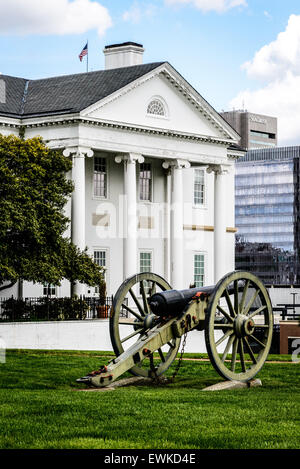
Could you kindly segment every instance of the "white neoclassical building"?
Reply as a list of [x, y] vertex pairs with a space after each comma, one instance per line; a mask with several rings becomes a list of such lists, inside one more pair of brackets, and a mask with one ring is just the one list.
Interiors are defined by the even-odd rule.
[[[76, 187], [66, 210], [71, 222], [69, 233], [74, 243], [83, 249], [87, 246], [92, 257], [106, 269], [107, 293], [113, 294], [124, 279], [137, 272], [150, 270], [166, 278], [174, 288], [188, 288], [191, 283], [198, 285], [214, 283], [234, 268], [234, 160], [242, 154], [238, 147], [239, 135], [168, 62], [143, 64], [143, 46], [132, 42], [104, 47], [105, 70], [36, 80], [29, 80], [1, 75], [0, 134], [22, 134], [27, 138], [40, 135], [51, 148], [59, 149], [73, 161], [72, 178]], [[24, 297], [44, 295], [47, 286], [23, 282], [22, 293]], [[64, 280], [60, 287], [51, 287], [51, 293], [61, 296], [70, 295], [70, 285]], [[94, 288], [78, 284], [75, 289], [78, 294], [95, 295]], [[16, 285], [13, 289], [3, 292], [3, 296], [17, 295], [21, 285]]]

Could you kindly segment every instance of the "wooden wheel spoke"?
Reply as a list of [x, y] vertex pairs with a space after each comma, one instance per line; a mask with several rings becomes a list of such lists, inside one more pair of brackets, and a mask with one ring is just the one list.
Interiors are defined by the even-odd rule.
[[243, 341], [241, 338], [239, 341], [239, 351], [241, 363], [242, 371], [244, 372], [246, 371], [245, 358], [244, 350]]
[[236, 315], [228, 292], [226, 288], [225, 291], [225, 297], [230, 313], [231, 317], [233, 317], [233, 319]]
[[162, 362], [165, 362], [165, 357], [160, 347], [158, 350], [158, 352]]
[[258, 314], [262, 311], [266, 309], [267, 307], [267, 305], [264, 305], [262, 306], [250, 314], [247, 314], [248, 317], [251, 318]]
[[214, 328], [217, 329], [226, 329], [228, 328], [233, 329], [233, 324], [231, 323], [232, 324], [222, 323], [214, 323]]
[[155, 367], [154, 362], [154, 358], [153, 353], [149, 356], [150, 364], [150, 368], [152, 372], [156, 373], [157, 367]]
[[150, 292], [150, 296], [154, 295], [156, 292], [156, 282], [154, 281], [153, 280], [152, 285]]
[[222, 356], [222, 362], [224, 363], [225, 361], [231, 346], [232, 346], [233, 340], [234, 342], [235, 336], [233, 335], [231, 335], [228, 341], [225, 349]]
[[233, 321], [232, 315], [231, 317], [220, 305], [217, 305], [217, 309], [224, 315], [226, 319], [232, 323]]
[[141, 321], [143, 321], [142, 315], [141, 317], [137, 312], [136, 312], [125, 304], [123, 303], [122, 302], [122, 307], [132, 314], [133, 315], [138, 319]]
[[232, 352], [231, 365], [231, 371], [235, 372], [236, 360], [238, 345], [238, 339], [236, 336], [234, 339]]
[[251, 338], [263, 348], [264, 348], [267, 346], [263, 343], [252, 334], [251, 337]]
[[240, 314], [243, 314], [243, 311], [245, 303], [246, 297], [248, 290], [250, 282], [250, 280], [248, 279], [245, 284], [244, 289], [242, 295], [241, 301], [239, 307]]
[[167, 342], [167, 346], [168, 344], [170, 348], [174, 349], [176, 345], [175, 342], [173, 345], [171, 342]]
[[260, 292], [260, 289], [257, 289], [250, 300], [248, 304], [243, 313], [244, 315], [248, 315], [248, 313], [252, 305]]
[[142, 329], [143, 327], [144, 322], [142, 321], [133, 321], [119, 320], [119, 323], [117, 324], [121, 325], [138, 326], [140, 326]]
[[233, 330], [231, 330], [227, 331], [216, 343], [215, 346], [217, 347], [227, 338], [231, 335], [233, 334]]
[[244, 340], [244, 342], [246, 346], [247, 351], [251, 359], [254, 364], [257, 364], [257, 361], [251, 348], [247, 337], [245, 337]]
[[238, 282], [236, 279], [234, 282], [234, 310], [236, 314], [239, 314], [239, 309], [238, 292]]
[[131, 338], [138, 334], [142, 334], [140, 333], [143, 332], [143, 328], [139, 328], [141, 329], [138, 329], [132, 333], [121, 340], [121, 343], [123, 343], [130, 339]]
[[143, 317], [145, 316], [145, 312], [142, 307], [135, 295], [131, 288], [130, 287], [129, 292], [137, 307], [140, 313]]
[[143, 279], [140, 283], [140, 285], [143, 301], [145, 315], [150, 314], [150, 310], [149, 305], [147, 301], [145, 289], [144, 285], [144, 281]]

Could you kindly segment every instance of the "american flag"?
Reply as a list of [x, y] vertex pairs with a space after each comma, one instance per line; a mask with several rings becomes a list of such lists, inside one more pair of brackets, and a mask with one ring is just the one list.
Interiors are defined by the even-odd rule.
[[81, 62], [83, 58], [83, 57], [88, 54], [88, 42], [84, 47], [79, 55], [79, 58]]

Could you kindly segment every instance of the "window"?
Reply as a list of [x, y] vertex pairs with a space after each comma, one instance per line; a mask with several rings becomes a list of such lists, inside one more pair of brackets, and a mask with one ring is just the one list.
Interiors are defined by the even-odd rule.
[[205, 175], [204, 170], [196, 169], [194, 171], [194, 204], [197, 205], [203, 205], [205, 202]]
[[46, 296], [55, 296], [56, 294], [56, 289], [55, 285], [51, 284], [44, 284], [43, 287], [43, 295]]
[[140, 200], [149, 201], [151, 201], [152, 197], [152, 173], [151, 164], [149, 163], [141, 163], [140, 167], [139, 188]]
[[[152, 270], [152, 252], [146, 251], [148, 252], [140, 252], [140, 273], [147, 272], [151, 272]], [[148, 294], [150, 290], [151, 286], [151, 282], [150, 281], [148, 282], [144, 282], [144, 285], [146, 294]], [[141, 295], [141, 290], [140, 293]]]
[[258, 131], [250, 130], [250, 135], [266, 138], [275, 139], [275, 134], [271, 133], [267, 133]]
[[[104, 250], [95, 250], [94, 253], [94, 262], [98, 265], [104, 268], [104, 279], [106, 282], [106, 278], [107, 256], [107, 252]], [[95, 293], [99, 293], [99, 287], [95, 287]]]
[[150, 114], [160, 116], [165, 116], [165, 110], [164, 106], [160, 100], [156, 99], [153, 99], [149, 104], [147, 110], [147, 114]]
[[94, 160], [94, 174], [93, 178], [94, 192], [94, 196], [101, 197], [107, 197], [107, 168], [106, 159], [101, 157], [95, 157]]
[[204, 254], [195, 254], [194, 257], [194, 283], [196, 287], [202, 287], [204, 284]]

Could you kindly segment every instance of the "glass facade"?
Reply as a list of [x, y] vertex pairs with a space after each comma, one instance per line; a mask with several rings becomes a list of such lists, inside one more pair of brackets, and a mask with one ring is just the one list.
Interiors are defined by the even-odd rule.
[[235, 223], [238, 230], [236, 238], [236, 269], [251, 271], [257, 275], [267, 284], [292, 284], [299, 283], [299, 267], [298, 263], [299, 239], [298, 230], [299, 218], [298, 214], [299, 200], [299, 167], [300, 147], [293, 147], [293, 150], [280, 148], [248, 151], [246, 155], [236, 163], [235, 190]]

